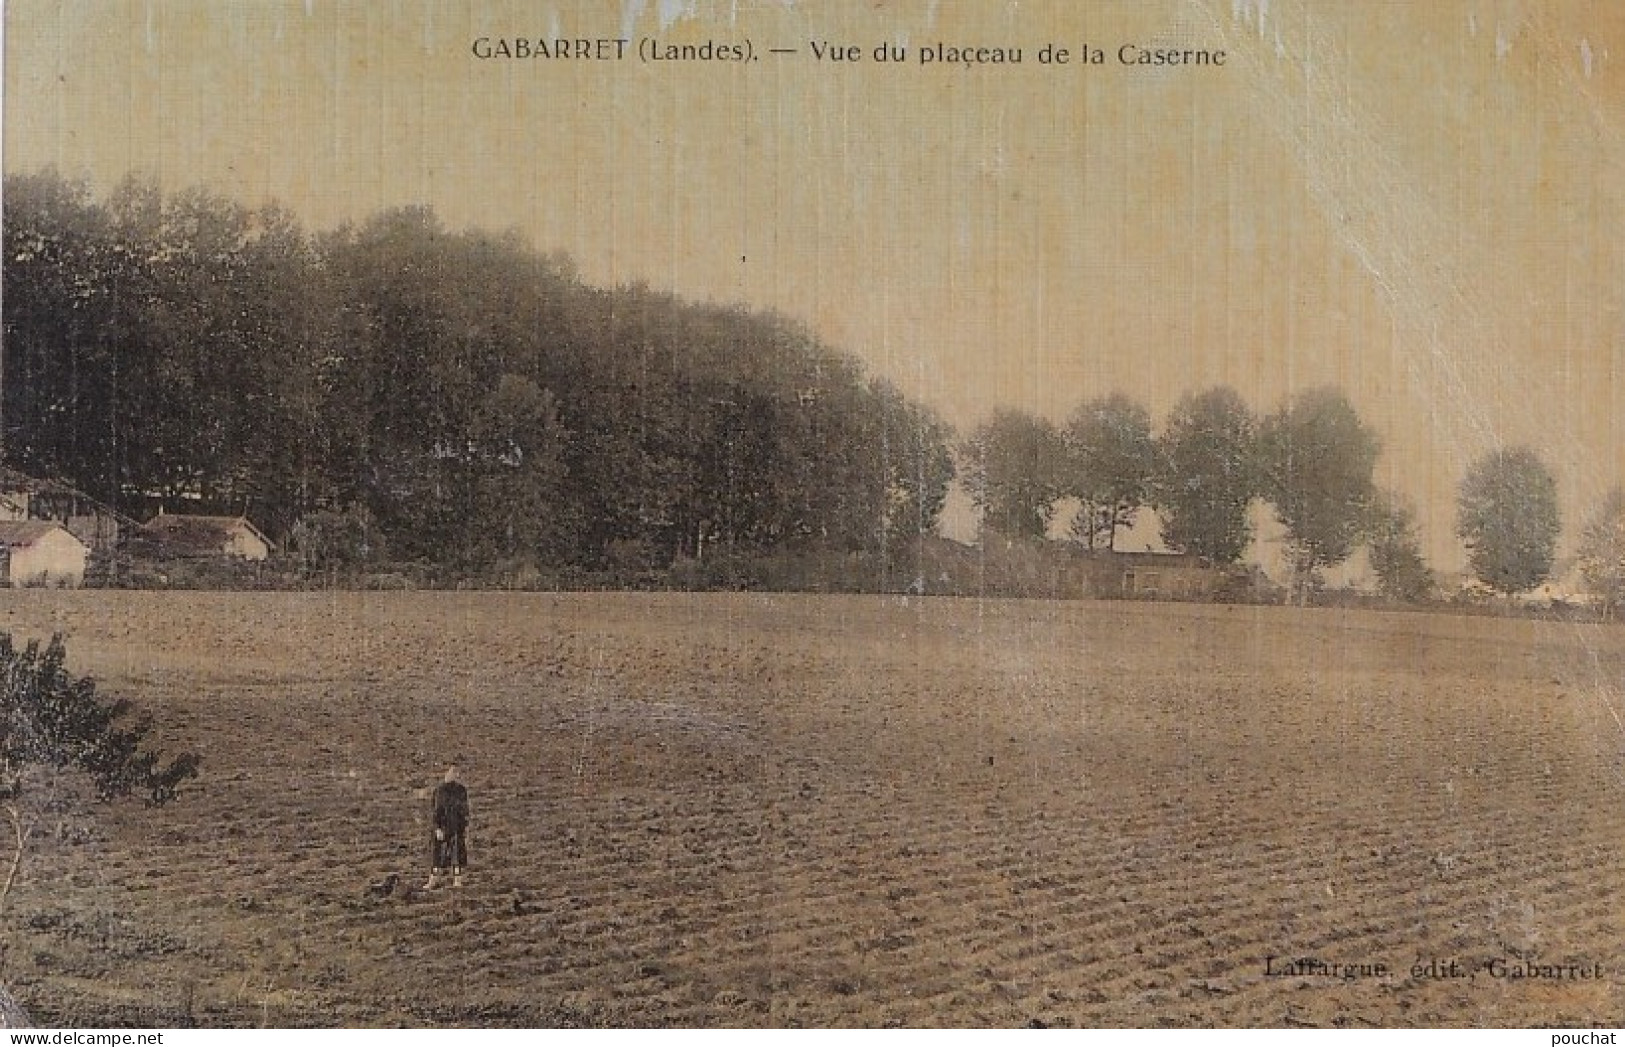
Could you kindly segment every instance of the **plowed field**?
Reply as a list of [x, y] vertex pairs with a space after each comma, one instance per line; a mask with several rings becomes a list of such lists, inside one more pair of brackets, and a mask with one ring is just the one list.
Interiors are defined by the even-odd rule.
[[[134, 803], [48, 813], [4, 914], [3, 979], [41, 1023], [72, 1025], [1532, 1025], [1625, 1023], [1625, 732], [1625, 628], [1331, 610], [803, 596], [21, 593], [0, 595], [0, 627], [22, 638], [65, 632], [72, 667], [156, 716], [163, 746], [203, 752], [203, 774], [181, 802], [153, 811]], [[471, 877], [463, 889], [424, 892], [429, 788], [454, 757], [472, 794]], [[387, 897], [366, 890], [392, 872], [403, 879]]]

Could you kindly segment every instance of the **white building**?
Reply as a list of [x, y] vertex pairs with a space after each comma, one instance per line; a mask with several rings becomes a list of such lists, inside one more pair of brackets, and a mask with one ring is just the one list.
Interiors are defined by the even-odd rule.
[[0, 520], [0, 580], [9, 587], [79, 587], [83, 582], [89, 550], [86, 544], [58, 523], [38, 520]]

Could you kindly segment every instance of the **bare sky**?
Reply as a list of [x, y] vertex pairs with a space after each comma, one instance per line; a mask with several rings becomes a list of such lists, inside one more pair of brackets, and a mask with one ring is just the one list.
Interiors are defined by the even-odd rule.
[[[1570, 530], [1609, 485], [1625, 480], [1625, 6], [1608, 0], [1325, 0], [1030, 0], [1026, 2], [664, 0], [561, 3], [431, 0], [336, 4], [328, 0], [8, 0], [5, 15], [4, 169], [56, 168], [105, 189], [133, 170], [175, 189], [199, 183], [254, 204], [276, 198], [320, 229], [396, 204], [430, 203], [450, 227], [518, 228], [540, 248], [569, 252], [591, 282], [646, 281], [696, 299], [741, 301], [790, 313], [967, 428], [1001, 403], [1063, 419], [1082, 399], [1121, 389], [1147, 402], [1159, 419], [1181, 392], [1226, 382], [1266, 409], [1297, 388], [1338, 383], [1385, 437], [1380, 479], [1419, 500], [1432, 556], [1454, 567], [1453, 496], [1464, 464], [1499, 441], [1532, 443], [1557, 470]], [[477, 60], [474, 39], [558, 36], [752, 45], [755, 62]], [[1224, 68], [1144, 70], [1117, 64], [1120, 45], [1226, 50]], [[933, 44], [1023, 48], [1020, 66], [921, 66], [918, 51]], [[812, 41], [858, 44], [863, 60], [835, 65], [812, 57]], [[1046, 41], [1073, 52], [1065, 68], [1037, 64]], [[908, 48], [905, 63], [875, 63], [879, 43]], [[1077, 64], [1083, 46], [1102, 49], [1106, 65]]]

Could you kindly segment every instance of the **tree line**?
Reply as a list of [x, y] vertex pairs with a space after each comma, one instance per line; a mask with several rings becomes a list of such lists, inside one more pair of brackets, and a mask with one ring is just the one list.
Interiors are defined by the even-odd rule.
[[[401, 208], [315, 235], [275, 204], [253, 209], [196, 188], [168, 196], [133, 178], [99, 201], [86, 186], [48, 171], [5, 178], [2, 433], [6, 461], [24, 471], [63, 479], [130, 516], [169, 511], [245, 513], [315, 571], [417, 561], [463, 576], [521, 567], [661, 570], [721, 552], [770, 553], [803, 546], [891, 557], [934, 530], [956, 473], [993, 533], [1042, 539], [1063, 500], [1077, 501], [1069, 537], [1089, 550], [1110, 550], [1143, 509], [1155, 508], [1165, 546], [1223, 566], [1239, 562], [1251, 542], [1250, 506], [1265, 501], [1284, 528], [1292, 593], [1302, 598], [1363, 543], [1384, 594], [1405, 601], [1429, 595], [1435, 580], [1422, 555], [1414, 506], [1373, 482], [1381, 442], [1338, 389], [1309, 389], [1262, 415], [1226, 386], [1183, 395], [1155, 433], [1148, 408], [1121, 393], [1086, 401], [1064, 424], [1003, 408], [960, 441], [941, 418], [787, 318], [739, 307], [694, 304], [638, 286], [603, 289], [584, 284], [566, 258], [535, 252], [516, 235], [446, 231], [428, 208]], [[1475, 576], [1501, 593], [1527, 592], [1550, 575], [1559, 527], [1555, 482], [1534, 452], [1515, 447], [1485, 456], [1468, 471], [1458, 494], [1458, 529]], [[1599, 592], [1625, 589], [1625, 496], [1616, 496], [1582, 534], [1582, 565]]]
[[[1220, 565], [1238, 563], [1254, 539], [1250, 509], [1257, 501], [1267, 504], [1284, 530], [1290, 596], [1303, 600], [1321, 584], [1323, 572], [1365, 547], [1381, 593], [1397, 601], [1416, 602], [1437, 595], [1437, 578], [1423, 557], [1414, 507], [1406, 498], [1373, 482], [1381, 441], [1339, 389], [1309, 388], [1260, 416], [1234, 390], [1222, 386], [1181, 397], [1157, 434], [1145, 407], [1119, 394], [1087, 401], [1061, 426], [1019, 410], [1000, 409], [959, 446], [963, 481], [992, 529], [1012, 536], [1039, 540], [1050, 532], [1055, 513], [1067, 498], [1078, 503], [1067, 536], [1091, 549], [1113, 549], [1119, 532], [1132, 526], [1142, 509], [1155, 508], [1164, 545]], [[1458, 487], [1456, 534], [1465, 546], [1469, 571], [1487, 589], [1507, 596], [1529, 592], [1552, 578], [1561, 526], [1556, 480], [1538, 454], [1524, 446], [1489, 451], [1471, 464]], [[1625, 493], [1616, 490], [1607, 497], [1580, 534], [1578, 564], [1583, 582], [1608, 611], [1625, 604]]]
[[1013, 536], [1044, 537], [1063, 498], [1078, 502], [1069, 537], [1092, 549], [1113, 549], [1119, 532], [1133, 525], [1142, 508], [1156, 507], [1163, 544], [1221, 565], [1238, 563], [1253, 539], [1249, 510], [1256, 500], [1268, 501], [1286, 531], [1293, 592], [1305, 598], [1325, 568], [1346, 560], [1363, 540], [1381, 551], [1377, 570], [1386, 591], [1412, 599], [1429, 583], [1411, 510], [1396, 496], [1378, 490], [1372, 478], [1381, 443], [1339, 390], [1321, 387], [1301, 393], [1274, 412], [1259, 418], [1234, 390], [1223, 386], [1182, 396], [1156, 435], [1147, 408], [1119, 393], [1083, 403], [1063, 427], [1015, 410], [1000, 410], [961, 446], [966, 486], [992, 526]]
[[66, 479], [103, 502], [139, 518], [157, 509], [245, 513], [274, 537], [326, 561], [430, 562], [461, 572], [520, 562], [554, 566], [664, 565], [714, 549], [767, 549], [804, 541], [858, 551], [877, 551], [933, 528], [952, 475], [948, 428], [934, 414], [785, 318], [739, 308], [690, 304], [640, 286], [605, 290], [583, 284], [567, 260], [534, 252], [516, 236], [446, 231], [428, 209], [403, 208], [314, 236], [276, 205], [252, 209], [197, 189], [170, 196], [132, 179], [100, 201], [84, 186], [48, 172], [6, 178], [3, 431], [5, 457], [21, 470]]

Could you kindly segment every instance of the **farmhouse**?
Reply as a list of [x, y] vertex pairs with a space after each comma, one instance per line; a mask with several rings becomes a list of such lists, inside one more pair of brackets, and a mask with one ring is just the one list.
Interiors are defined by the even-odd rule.
[[1096, 551], [1077, 555], [1072, 568], [1077, 577], [1074, 585], [1086, 595], [1098, 598], [1119, 599], [1206, 600], [1211, 598], [1225, 578], [1223, 573], [1201, 557], [1180, 553]]
[[0, 524], [0, 577], [8, 587], [79, 587], [83, 582], [89, 550], [86, 544], [58, 523], [38, 520], [2, 520]]
[[60, 523], [94, 552], [111, 550], [119, 543], [121, 524], [127, 520], [114, 510], [72, 486], [60, 481], [34, 478], [9, 468], [0, 467], [0, 521], [44, 520]]
[[224, 557], [255, 561], [266, 560], [272, 544], [253, 524], [244, 517], [161, 514], [143, 526], [147, 534], [168, 555], [197, 558]]
[[1224, 596], [1248, 595], [1257, 589], [1241, 568], [1217, 566], [1198, 556], [1168, 552], [1128, 552], [1082, 549], [1077, 543], [1052, 540], [1018, 539], [994, 534], [985, 535], [979, 549], [939, 537], [921, 546], [919, 567], [921, 591], [1056, 599], [1209, 601]]

